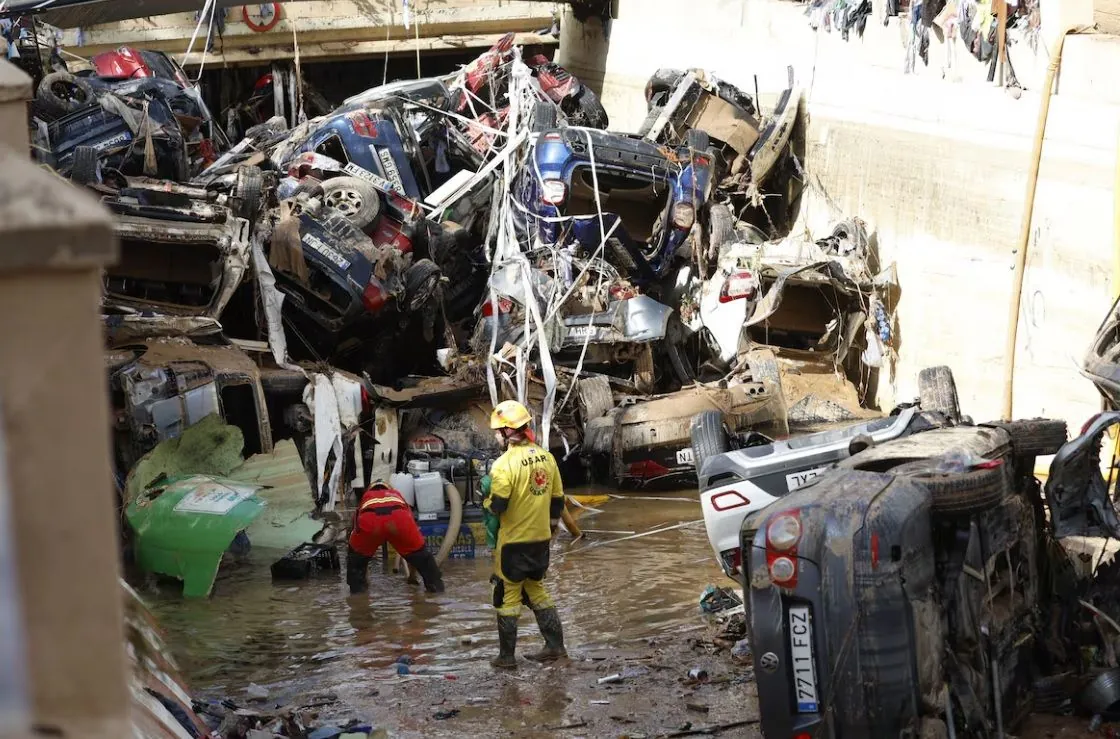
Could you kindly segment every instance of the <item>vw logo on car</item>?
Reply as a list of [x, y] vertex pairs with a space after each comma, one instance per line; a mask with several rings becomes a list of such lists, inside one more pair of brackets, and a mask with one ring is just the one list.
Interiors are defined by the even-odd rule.
[[766, 672], [771, 673], [776, 671], [779, 665], [779, 657], [773, 652], [765, 652], [759, 659], [758, 666]]

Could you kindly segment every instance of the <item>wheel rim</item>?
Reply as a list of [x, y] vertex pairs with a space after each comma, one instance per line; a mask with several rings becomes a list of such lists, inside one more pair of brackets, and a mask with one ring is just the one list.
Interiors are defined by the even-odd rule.
[[84, 94], [78, 86], [68, 82], [55, 82], [51, 87], [51, 92], [63, 100], [72, 101], [79, 101], [84, 99]]
[[363, 201], [361, 195], [354, 190], [338, 189], [330, 192], [326, 197], [326, 204], [330, 207], [349, 217], [356, 215], [361, 209], [363, 205]]

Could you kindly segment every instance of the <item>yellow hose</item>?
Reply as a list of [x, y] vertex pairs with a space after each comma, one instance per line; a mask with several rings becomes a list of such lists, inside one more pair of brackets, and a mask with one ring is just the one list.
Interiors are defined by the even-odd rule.
[[1008, 421], [1012, 419], [1015, 363], [1020, 307], [1029, 240], [1033, 219], [1033, 213], [1043, 146], [1054, 79], [1059, 68], [1065, 39], [1068, 34], [1075, 32], [1075, 27], [1063, 32], [1054, 42], [1044, 84], [1033, 146], [1030, 171], [1027, 181], [1027, 187], [1009, 310], [1009, 320], [1005, 358], [1005, 375], [1003, 405], [1003, 419]]

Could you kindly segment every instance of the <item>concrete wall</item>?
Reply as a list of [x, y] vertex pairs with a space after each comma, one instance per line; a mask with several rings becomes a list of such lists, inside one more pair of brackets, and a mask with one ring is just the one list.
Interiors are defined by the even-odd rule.
[[[783, 85], [789, 64], [805, 88], [810, 117], [807, 158], [811, 186], [803, 208], [804, 224], [817, 234], [844, 214], [861, 215], [877, 233], [884, 263], [896, 262], [901, 285], [899, 361], [893, 378], [885, 371], [879, 387], [883, 407], [915, 397], [917, 373], [925, 366], [948, 363], [955, 371], [964, 409], [979, 420], [1000, 414], [1009, 295], [1030, 154], [1040, 98], [1037, 91], [1048, 59], [1045, 38], [1058, 35], [1053, 28], [1092, 14], [1092, 4], [1068, 4], [1043, 14], [1044, 32], [1036, 53], [1024, 42], [1012, 47], [1012, 61], [1026, 90], [1019, 99], [985, 82], [986, 69], [958, 48], [956, 66], [941, 78], [946, 47], [933, 40], [929, 66], [904, 76], [903, 30], [895, 18], [885, 27], [878, 2], [863, 40], [811, 31], [802, 5], [779, 0], [690, 0], [686, 13], [674, 0], [622, 0], [619, 18], [608, 27], [603, 96], [615, 129], [634, 129], [645, 115], [643, 89], [647, 76], [659, 66], [703, 66], [749, 90], [758, 82], [763, 98]], [[1115, 250], [1112, 233], [1114, 172], [1120, 117], [1120, 88], [1109, 81], [1120, 66], [1120, 39], [1108, 36], [1073, 36], [1067, 41], [1058, 93], [1052, 103], [1037, 198], [1019, 336], [1015, 413], [1019, 417], [1046, 415], [1067, 418], [1075, 428], [1100, 407], [1095, 389], [1077, 373], [1088, 344], [1111, 302]], [[597, 23], [596, 28], [563, 50], [574, 65], [594, 69]]]
[[[244, 22], [243, 7], [228, 8], [226, 26], [206, 59], [206, 65], [246, 64], [253, 65], [295, 58], [294, 33], [298, 38], [302, 60], [347, 59], [413, 52], [459, 51], [465, 48], [489, 48], [504, 32], [517, 32], [521, 44], [553, 43], [551, 37], [533, 33], [551, 26], [554, 6], [545, 2], [486, 0], [421, 0], [413, 3], [408, 26], [399, 0], [319, 0], [283, 3], [279, 21], [268, 31], [256, 33]], [[148, 17], [66, 30], [61, 41], [69, 52], [87, 57], [126, 44], [167, 51], [180, 59], [199, 25], [195, 12]], [[201, 62], [207, 28], [204, 24], [187, 66]], [[247, 4], [252, 22], [262, 24], [257, 5]]]

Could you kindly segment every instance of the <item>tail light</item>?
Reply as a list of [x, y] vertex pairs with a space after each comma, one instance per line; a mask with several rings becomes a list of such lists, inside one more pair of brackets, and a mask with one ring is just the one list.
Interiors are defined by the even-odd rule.
[[372, 313], [378, 311], [388, 302], [389, 296], [381, 284], [375, 277], [371, 277], [370, 281], [363, 292], [362, 301], [367, 310]]
[[725, 303], [740, 299], [754, 299], [757, 294], [758, 282], [754, 275], [748, 271], [736, 271], [729, 275], [721, 291], [719, 302]]
[[[512, 309], [512, 301], [507, 298], [502, 298], [498, 300], [498, 312], [504, 314], [509, 313]], [[485, 317], [493, 317], [494, 313], [494, 304], [489, 299], [483, 304], [482, 311], [482, 315]]]
[[750, 505], [750, 500], [740, 492], [732, 490], [718, 493], [712, 497], [710, 503], [716, 512], [721, 512], [743, 506]]
[[767, 553], [767, 562], [771, 581], [781, 587], [792, 588], [796, 586], [798, 574], [797, 546], [801, 539], [802, 531], [799, 511], [789, 511], [778, 515], [771, 520], [766, 529]]
[[695, 207], [690, 203], [677, 203], [672, 210], [672, 220], [675, 227], [679, 229], [686, 230], [691, 228], [695, 222]]
[[541, 184], [543, 185], [541, 197], [542, 201], [546, 204], [558, 206], [564, 203], [566, 199], [567, 189], [565, 183], [559, 180], [546, 180]]
[[720, 558], [724, 568], [730, 575], [734, 576], [740, 574], [742, 563], [741, 548], [738, 547], [731, 549], [720, 552]]

